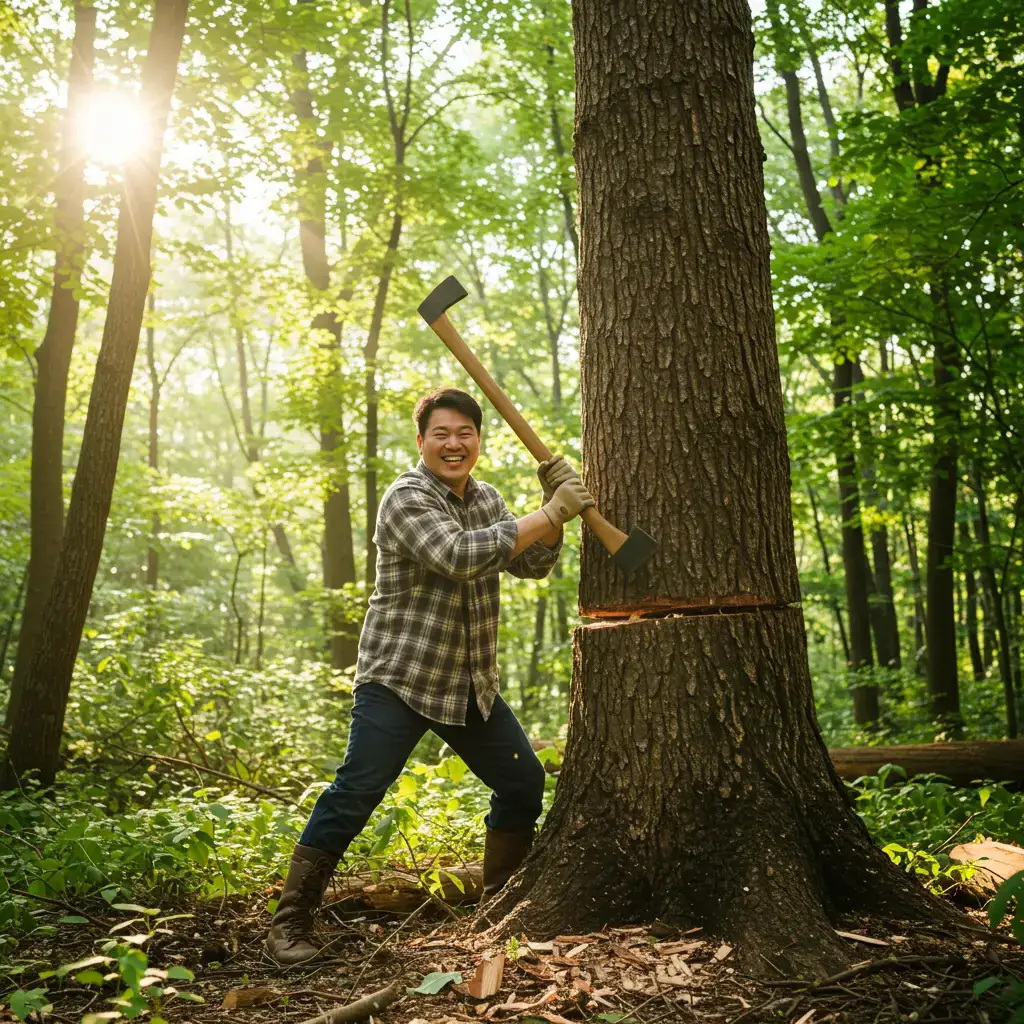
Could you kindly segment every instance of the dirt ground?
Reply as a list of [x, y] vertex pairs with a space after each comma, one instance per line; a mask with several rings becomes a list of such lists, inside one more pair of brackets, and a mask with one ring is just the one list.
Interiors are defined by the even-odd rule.
[[[990, 933], [981, 912], [972, 913], [978, 931], [962, 934], [861, 920], [842, 922], [849, 935], [851, 968], [830, 978], [808, 981], [765, 975], [756, 979], [739, 970], [737, 951], [698, 930], [684, 935], [656, 922], [540, 942], [521, 935], [513, 945], [473, 932], [470, 913], [442, 909], [430, 901], [410, 914], [327, 909], [321, 935], [329, 944], [325, 959], [302, 968], [282, 969], [268, 960], [261, 946], [268, 924], [267, 895], [162, 909], [162, 914], [191, 914], [165, 924], [143, 946], [153, 967], [185, 966], [196, 976], [180, 988], [204, 997], [201, 1004], [173, 999], [158, 1014], [173, 1024], [304, 1022], [397, 982], [401, 996], [372, 1019], [382, 1024], [443, 1024], [466, 1021], [626, 1024], [787, 1021], [797, 1024], [996, 1022], [1012, 1020], [1014, 1012], [1005, 1000], [1007, 985], [1024, 976], [1024, 953], [1010, 935]], [[27, 965], [19, 980], [23, 988], [49, 985], [50, 1021], [78, 1024], [83, 1014], [110, 1012], [115, 983], [99, 989], [76, 981], [73, 973], [36, 982], [38, 972], [97, 954], [99, 942], [129, 915], [113, 911], [84, 923], [59, 925], [56, 935], [26, 940], [8, 956], [8, 964]], [[474, 999], [467, 985], [487, 959], [495, 976], [504, 955], [497, 991]], [[436, 995], [408, 994], [430, 974], [459, 971], [463, 985], [454, 980]], [[975, 987], [989, 978], [1001, 979], [977, 996]], [[53, 908], [53, 922], [72, 909]]]

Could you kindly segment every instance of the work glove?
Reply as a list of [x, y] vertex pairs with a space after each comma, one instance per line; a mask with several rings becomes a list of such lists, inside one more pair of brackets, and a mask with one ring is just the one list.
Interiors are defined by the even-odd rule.
[[581, 513], [582, 511], [595, 505], [595, 500], [577, 477], [559, 485], [555, 490], [551, 500], [546, 502], [541, 509], [554, 527], [559, 528]]
[[572, 480], [579, 480], [578, 474], [569, 462], [561, 455], [557, 455], [540, 463], [537, 469], [537, 475], [543, 489], [543, 501], [546, 503], [550, 501], [556, 489], [562, 484]]

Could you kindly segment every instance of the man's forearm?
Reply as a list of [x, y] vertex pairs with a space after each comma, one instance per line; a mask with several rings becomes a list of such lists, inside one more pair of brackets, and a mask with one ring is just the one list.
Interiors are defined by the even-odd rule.
[[510, 557], [514, 557], [540, 539], [547, 547], [552, 548], [556, 545], [561, 535], [561, 527], [552, 526], [551, 522], [543, 510], [538, 510], [516, 520], [517, 534], [517, 540]]

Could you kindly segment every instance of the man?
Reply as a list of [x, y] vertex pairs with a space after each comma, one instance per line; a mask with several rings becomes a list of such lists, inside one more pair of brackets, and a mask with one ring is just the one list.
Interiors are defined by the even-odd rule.
[[360, 638], [351, 726], [345, 759], [332, 785], [321, 794], [295, 850], [266, 944], [271, 955], [282, 964], [300, 963], [317, 956], [312, 921], [334, 867], [400, 773], [417, 742], [428, 729], [437, 733], [493, 791], [486, 826], [483, 884], [485, 898], [498, 891], [525, 859], [542, 806], [544, 771], [517, 719], [500, 695], [496, 659], [500, 571], [527, 578], [544, 578], [558, 559], [564, 524], [595, 503], [570, 465], [560, 455], [537, 468], [545, 500], [540, 509], [516, 520], [494, 488], [470, 476], [479, 454], [482, 411], [470, 394], [450, 388], [433, 391], [418, 402], [414, 415], [421, 462], [394, 482], [380, 502], [375, 536], [378, 552], [376, 583]]

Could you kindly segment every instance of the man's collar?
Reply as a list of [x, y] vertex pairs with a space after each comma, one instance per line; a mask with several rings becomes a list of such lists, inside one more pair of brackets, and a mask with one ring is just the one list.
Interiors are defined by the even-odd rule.
[[[416, 471], [421, 475], [435, 493], [444, 498], [459, 497], [448, 485], [434, 474], [425, 464], [421, 458], [416, 467]], [[477, 491], [479, 486], [471, 474], [467, 479], [465, 494], [462, 499], [466, 504], [473, 498]]]

